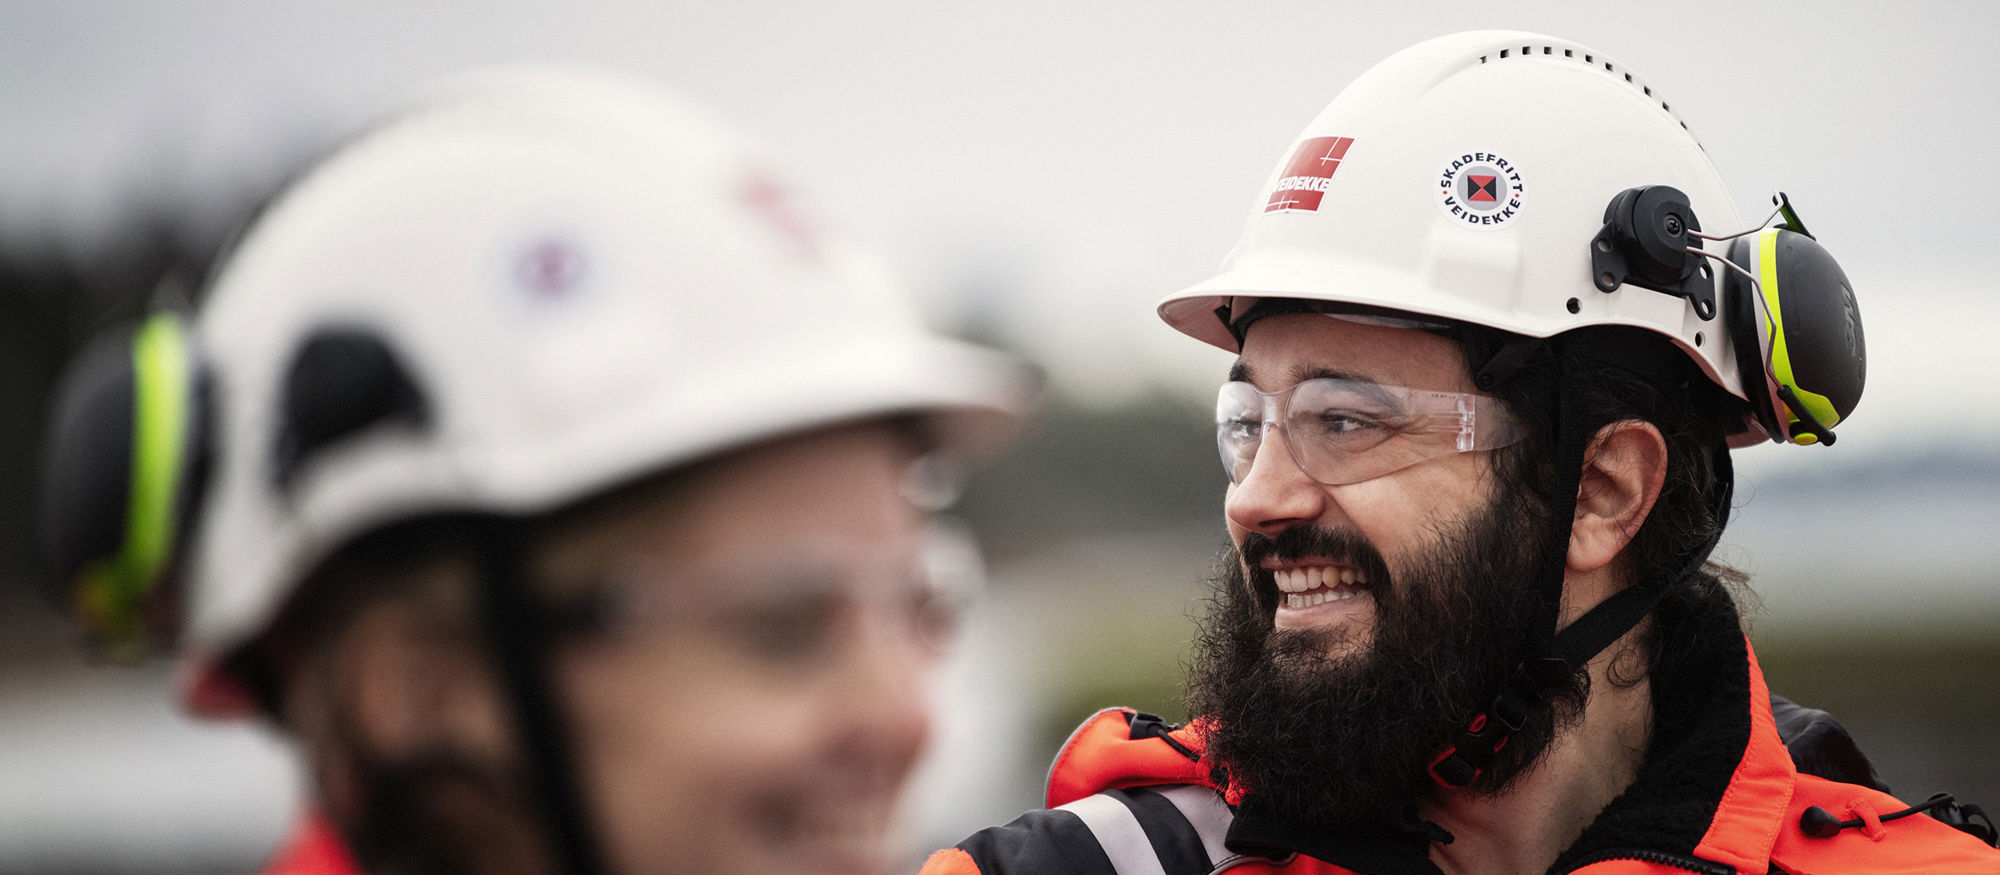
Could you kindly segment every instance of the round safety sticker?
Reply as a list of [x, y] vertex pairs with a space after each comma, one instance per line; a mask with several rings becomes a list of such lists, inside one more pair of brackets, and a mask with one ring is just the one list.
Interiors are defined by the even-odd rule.
[[1476, 229], [1493, 229], [1508, 224], [1518, 216], [1522, 208], [1523, 185], [1520, 167], [1506, 158], [1490, 151], [1468, 151], [1452, 155], [1442, 165], [1436, 179], [1436, 200], [1443, 213], [1456, 223]]

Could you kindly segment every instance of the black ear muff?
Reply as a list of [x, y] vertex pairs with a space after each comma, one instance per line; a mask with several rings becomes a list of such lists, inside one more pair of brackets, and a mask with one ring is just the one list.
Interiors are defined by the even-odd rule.
[[1731, 270], [1727, 285], [1731, 312], [1728, 320], [1738, 356], [1739, 370], [1759, 422], [1774, 441], [1805, 444], [1834, 442], [1833, 428], [1851, 413], [1861, 398], [1866, 372], [1865, 340], [1854, 294], [1848, 279], [1831, 254], [1812, 237], [1787, 227], [1772, 227], [1735, 240], [1728, 256], [1748, 277]]
[[58, 388], [42, 475], [38, 519], [58, 601], [65, 603], [92, 639], [115, 658], [132, 660], [169, 643], [179, 629], [179, 610], [175, 567], [188, 520], [197, 508], [209, 456], [205, 446], [209, 420], [207, 381], [177, 315], [152, 316], [137, 331], [93, 343], [71, 366]]
[[1693, 233], [1702, 230], [1686, 195], [1672, 186], [1655, 185], [1623, 190], [1607, 206], [1600, 231], [1591, 240], [1590, 249], [1594, 283], [1601, 292], [1612, 293], [1626, 283], [1687, 299], [1702, 320], [1711, 320], [1717, 314], [1712, 269], [1703, 257], [1689, 250], [1699, 244]]

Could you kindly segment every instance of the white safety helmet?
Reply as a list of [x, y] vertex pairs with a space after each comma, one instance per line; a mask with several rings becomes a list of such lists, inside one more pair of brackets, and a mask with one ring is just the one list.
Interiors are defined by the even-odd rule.
[[[198, 658], [223, 656], [263, 631], [306, 573], [350, 539], [387, 522], [443, 511], [536, 515], [629, 480], [750, 442], [837, 422], [910, 413], [928, 415], [945, 450], [976, 453], [1000, 440], [1030, 400], [1029, 377], [1012, 359], [926, 332], [910, 300], [869, 249], [812, 214], [772, 153], [709, 114], [650, 88], [608, 75], [538, 68], [477, 76], [445, 87], [345, 144], [273, 203], [229, 256], [189, 334], [212, 387], [215, 459], [187, 564], [185, 643]], [[399, 375], [377, 400], [403, 421], [360, 431], [302, 456], [296, 444], [340, 432], [344, 412], [325, 410], [313, 387], [330, 375], [306, 373], [315, 355], [337, 360], [334, 372], [385, 366]]]
[[[1732, 335], [1723, 326], [1728, 301], [1704, 314], [1689, 300], [1627, 283], [1607, 293], [1596, 284], [1590, 243], [1605, 224], [1608, 203], [1624, 189], [1668, 185], [1685, 194], [1705, 232], [1728, 234], [1742, 229], [1735, 205], [1703, 148], [1664, 96], [1622, 65], [1577, 43], [1526, 32], [1486, 31], [1447, 35], [1403, 50], [1367, 71], [1325, 108], [1287, 149], [1255, 201], [1239, 244], [1214, 277], [1165, 299], [1158, 312], [1173, 328], [1231, 352], [1240, 346], [1230, 322], [1263, 298], [1285, 298], [1436, 317], [1543, 339], [1585, 326], [1636, 326], [1670, 338], [1718, 387], [1748, 399]], [[1734, 443], [1755, 443], [1765, 434], [1754, 422]], [[1713, 284], [1719, 297], [1730, 293], [1719, 275]], [[1727, 267], [1701, 261], [1701, 270], [1719, 273]]]

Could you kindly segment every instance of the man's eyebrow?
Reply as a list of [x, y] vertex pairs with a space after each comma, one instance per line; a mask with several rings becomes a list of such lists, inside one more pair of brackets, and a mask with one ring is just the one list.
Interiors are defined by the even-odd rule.
[[1327, 367], [1302, 364], [1293, 368], [1290, 375], [1295, 383], [1315, 379], [1330, 379], [1364, 383], [1379, 383], [1380, 381], [1371, 376]]
[[[1332, 379], [1363, 383], [1375, 383], [1379, 381], [1370, 376], [1323, 366], [1303, 364], [1294, 367], [1290, 373], [1293, 384], [1314, 379]], [[1230, 368], [1227, 379], [1231, 382], [1255, 382], [1252, 370], [1247, 363], [1239, 359]]]

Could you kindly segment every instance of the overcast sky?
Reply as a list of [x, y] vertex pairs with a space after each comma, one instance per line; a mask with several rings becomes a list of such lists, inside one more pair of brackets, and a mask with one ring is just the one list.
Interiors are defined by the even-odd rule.
[[855, 225], [891, 246], [943, 320], [992, 319], [1022, 340], [1066, 388], [1113, 397], [1157, 381], [1198, 393], [1218, 379], [1227, 359], [1160, 326], [1151, 308], [1162, 295], [1207, 276], [1231, 245], [1260, 183], [1298, 129], [1361, 70], [1407, 44], [1453, 30], [1513, 26], [1582, 41], [1648, 77], [1700, 134], [1747, 216], [1777, 187], [1788, 190], [1856, 283], [1871, 353], [1867, 399], [1842, 436], [1861, 450], [2000, 428], [2000, 395], [1986, 381], [2000, 360], [1987, 335], [1997, 316], [2000, 200], [1987, 192], [1997, 162], [2000, 4], [1960, 3], [1196, 3], [1037, 0], [963, 5], [913, 1], [645, 3], [11, 2], [0, 8], [0, 222], [89, 231], [149, 193], [254, 191], [310, 149], [434, 75], [519, 59], [587, 61], [647, 75], [696, 96], [784, 149]]

